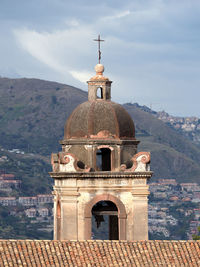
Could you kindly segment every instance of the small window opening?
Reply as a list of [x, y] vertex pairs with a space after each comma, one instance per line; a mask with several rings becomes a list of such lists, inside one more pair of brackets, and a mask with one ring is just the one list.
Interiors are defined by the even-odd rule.
[[131, 168], [133, 165], [133, 161], [129, 160], [126, 162], [126, 167], [129, 168]]
[[109, 201], [100, 201], [94, 205], [92, 209], [92, 239], [111, 240], [117, 240], [119, 239], [118, 218], [118, 210], [116, 206], [113, 202]]
[[85, 169], [85, 165], [82, 161], [78, 161], [77, 164], [77, 166], [81, 169]]
[[102, 171], [110, 171], [111, 169], [111, 150], [108, 148], [102, 148], [98, 150], [97, 149], [96, 158], [96, 164], [97, 170]]
[[103, 99], [103, 90], [100, 86], [98, 89], [97, 87], [97, 98]]

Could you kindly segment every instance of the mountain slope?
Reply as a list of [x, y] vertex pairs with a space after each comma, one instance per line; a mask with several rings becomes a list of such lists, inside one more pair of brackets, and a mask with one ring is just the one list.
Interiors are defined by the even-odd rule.
[[62, 139], [64, 125], [65, 121], [75, 107], [79, 104], [87, 99], [87, 93], [73, 87], [53, 82], [49, 82], [36, 79], [12, 79], [0, 78], [0, 131], [1, 145], [10, 148], [17, 147], [26, 151], [30, 151], [35, 153], [48, 154], [53, 150], [55, 151], [58, 147], [58, 142], [61, 137]]
[[[87, 93], [76, 88], [67, 85], [35, 79], [14, 79], [0, 78], [0, 146], [6, 149], [18, 148], [25, 151], [25, 155], [21, 155], [20, 164], [26, 161], [26, 156], [29, 155], [29, 159], [36, 156], [31, 154], [39, 154], [49, 158], [51, 153], [60, 150], [60, 146], [58, 142], [63, 136], [64, 125], [67, 118], [74, 108], [79, 104], [87, 100]], [[136, 126], [136, 138], [142, 141], [139, 146], [139, 150], [144, 150], [151, 151], [152, 155], [152, 162], [151, 167], [154, 172], [154, 177], [175, 178], [180, 181], [194, 181], [199, 182], [200, 170], [199, 164], [200, 158], [200, 149], [188, 140], [164, 123], [156, 118], [151, 114], [131, 104], [125, 104], [124, 106], [128, 111], [132, 117]], [[17, 167], [17, 174], [23, 177], [25, 185], [29, 183], [34, 169], [29, 161], [30, 168], [29, 173], [21, 171]], [[42, 164], [45, 167], [41, 174], [50, 182], [47, 172], [45, 177], [45, 171], [50, 169], [50, 164], [40, 158], [37, 158], [38, 165]], [[0, 170], [4, 168], [6, 163], [0, 163]], [[19, 155], [15, 155], [14, 162], [19, 160]], [[10, 172], [15, 172], [14, 168], [10, 168]], [[6, 166], [6, 170], [8, 173], [10, 167]], [[36, 163], [34, 170], [38, 168]], [[35, 190], [39, 190], [39, 185]]]
[[200, 172], [199, 162], [200, 160], [200, 148], [196, 145], [190, 141], [171, 127], [156, 118], [151, 114], [140, 109], [134, 105], [130, 104], [125, 104], [124, 106], [130, 114], [134, 120], [137, 132], [138, 132], [138, 138], [142, 141], [139, 147], [140, 150], [147, 150], [151, 151], [152, 164], [152, 168], [154, 172], [155, 176], [159, 177], [170, 178], [175, 178], [181, 181], [195, 181], [199, 182]]

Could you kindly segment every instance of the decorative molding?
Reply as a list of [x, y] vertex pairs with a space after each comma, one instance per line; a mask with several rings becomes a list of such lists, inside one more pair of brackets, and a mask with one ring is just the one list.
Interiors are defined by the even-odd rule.
[[65, 152], [68, 152], [72, 146], [70, 145], [65, 145]]
[[94, 179], [101, 178], [105, 179], [116, 178], [125, 178], [130, 179], [128, 178], [134, 179], [138, 179], [136, 178], [143, 179], [150, 179], [153, 174], [154, 173], [150, 171], [146, 172], [125, 172], [127, 171], [121, 172], [111, 172], [101, 171], [103, 172], [98, 171], [95, 172], [84, 172], [86, 173], [80, 172], [75, 172], [77, 173], [69, 172], [62, 173], [58, 172], [49, 172], [50, 176], [55, 179], [68, 179], [72, 178], [85, 179]]
[[121, 171], [132, 172], [143, 172], [150, 171], [150, 152], [139, 152], [133, 156], [131, 160], [133, 163], [131, 168], [127, 168], [126, 165], [127, 164], [122, 164], [120, 168]]
[[88, 172], [91, 170], [86, 165], [84, 169], [79, 168], [77, 164], [78, 163], [78, 159], [74, 154], [65, 152], [60, 152], [57, 154], [52, 154], [51, 157], [51, 161], [53, 172], [67, 173], [70, 172], [70, 173], [77, 172]]
[[139, 140], [133, 139], [129, 140], [117, 139], [102, 140], [98, 139], [82, 138], [82, 139], [75, 140], [77, 139], [61, 140], [60, 143], [62, 145], [90, 145], [94, 146], [95, 144], [99, 145], [103, 144], [102, 145], [106, 144], [111, 145], [137, 145], [141, 142]]

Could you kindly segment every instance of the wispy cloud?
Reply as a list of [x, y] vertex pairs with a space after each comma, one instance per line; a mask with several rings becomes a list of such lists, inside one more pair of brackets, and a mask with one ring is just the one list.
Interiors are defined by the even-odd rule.
[[23, 30], [15, 30], [14, 33], [18, 41], [22, 48], [39, 61], [54, 69], [55, 71], [64, 72], [65, 70], [64, 66], [62, 66], [61, 62], [60, 62], [58, 57], [53, 53], [55, 41], [61, 38], [58, 35], [57, 38], [53, 38], [50, 33], [41, 33], [31, 30], [25, 29], [21, 29]]
[[81, 82], [85, 83], [86, 82], [93, 76], [94, 76], [94, 73], [86, 71], [78, 71], [72, 70], [68, 72], [73, 76], [73, 77]]
[[[18, 42], [25, 51], [42, 63], [46, 65], [54, 70], [63, 74], [64, 75], [68, 73], [81, 82], [85, 82], [85, 78], [89, 72], [81, 70], [82, 67], [80, 63], [80, 70], [70, 70], [74, 67], [78, 68], [77, 64], [81, 59], [89, 54], [89, 47], [87, 46], [88, 40], [95, 36], [88, 28], [83, 30], [82, 26], [74, 29], [51, 32], [37, 32], [32, 30], [24, 29], [19, 29], [14, 31], [15, 36]], [[79, 48], [78, 44], [82, 44]]]
[[[103, 0], [99, 2], [87, 0], [83, 3], [79, 1], [64, 1], [60, 0], [42, 1], [40, 9], [39, 0], [22, 0], [20, 6], [15, 5], [15, 11], [10, 1], [5, 1], [1, 8], [3, 14], [0, 19], [0, 33], [2, 37], [0, 45], [0, 71], [6, 63], [6, 69], [11, 69], [20, 75], [33, 76], [42, 78], [50, 77], [76, 86], [80, 86], [93, 75], [92, 70], [97, 61], [97, 44], [91, 41], [100, 33], [106, 41], [103, 45], [102, 60], [106, 65], [106, 76], [110, 72], [115, 79], [113, 95], [117, 101], [124, 102], [132, 98], [138, 101], [166, 102], [166, 107], [174, 112], [179, 113], [180, 87], [181, 91], [182, 103], [180, 108], [184, 107], [183, 113], [193, 112], [197, 115], [199, 109], [198, 105], [188, 106], [188, 87], [191, 95], [196, 96], [194, 102], [198, 100], [200, 95], [197, 91], [200, 83], [197, 73], [200, 67], [200, 55], [199, 51], [200, 43], [199, 33], [200, 17], [200, 1], [149, 0], [107, 1]], [[27, 12], [28, 6], [30, 10], [29, 16]], [[50, 74], [44, 77], [43, 73]], [[123, 93], [126, 87], [126, 94]], [[47, 2], [48, 6], [44, 8]]]
[[117, 13], [113, 15], [108, 16], [104, 16], [102, 19], [103, 21], [107, 21], [111, 20], [120, 19], [127, 16], [131, 14], [130, 10], [125, 10], [127, 11], [124, 11]]

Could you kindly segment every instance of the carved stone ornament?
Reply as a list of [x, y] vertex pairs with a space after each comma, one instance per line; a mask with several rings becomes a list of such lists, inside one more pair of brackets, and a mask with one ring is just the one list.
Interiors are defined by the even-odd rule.
[[62, 152], [57, 153], [59, 154], [52, 154], [51, 159], [51, 161], [53, 172], [79, 172], [79, 171], [84, 172], [88, 172], [91, 170], [86, 165], [84, 169], [79, 168], [77, 164], [78, 162], [78, 160], [75, 155], [74, 155], [70, 153]]
[[131, 160], [133, 163], [132, 167], [131, 168], [127, 168], [126, 164], [122, 164], [120, 167], [121, 172], [122, 171], [131, 172], [143, 172], [150, 171], [150, 152], [139, 152], [133, 156]]
[[72, 146], [70, 145], [66, 145], [65, 148], [65, 152], [68, 152]]

